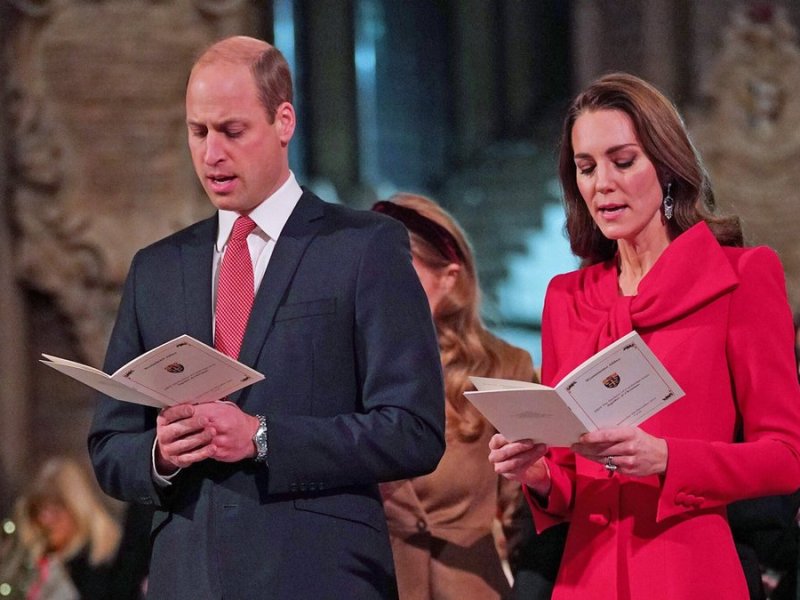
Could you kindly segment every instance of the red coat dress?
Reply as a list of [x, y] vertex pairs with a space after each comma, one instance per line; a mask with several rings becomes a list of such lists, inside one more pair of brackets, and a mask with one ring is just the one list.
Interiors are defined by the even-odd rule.
[[800, 397], [794, 355], [794, 332], [782, 266], [774, 252], [766, 248], [721, 248], [704, 222], [689, 229], [671, 243], [640, 283], [636, 297], [619, 295], [616, 264], [613, 260], [553, 278], [548, 288], [543, 318], [543, 382], [552, 386], [589, 356], [635, 328], [687, 394], [645, 422], [641, 429], [668, 442], [668, 469], [662, 476], [632, 477], [609, 473], [602, 465], [583, 459], [564, 449], [553, 449], [548, 457], [553, 486], [545, 509], [529, 498], [538, 530], [564, 520], [572, 521], [553, 599], [622, 599], [673, 600], [703, 598], [747, 599], [745, 582], [726, 519], [726, 504], [747, 497], [790, 493], [800, 487]]

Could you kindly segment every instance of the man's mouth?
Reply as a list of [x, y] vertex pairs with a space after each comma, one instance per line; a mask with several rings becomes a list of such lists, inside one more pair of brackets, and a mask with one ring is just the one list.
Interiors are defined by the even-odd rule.
[[217, 194], [225, 194], [230, 193], [233, 191], [236, 184], [236, 177], [232, 175], [226, 175], [217, 174], [213, 175], [209, 175], [207, 178], [210, 190]]

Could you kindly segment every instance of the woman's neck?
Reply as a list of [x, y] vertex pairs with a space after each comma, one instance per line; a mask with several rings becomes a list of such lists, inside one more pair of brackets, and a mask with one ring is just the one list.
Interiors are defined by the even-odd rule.
[[623, 240], [618, 241], [618, 271], [618, 284], [621, 295], [632, 296], [638, 294], [638, 287], [641, 281], [649, 271], [669, 244], [669, 240], [665, 238], [662, 240], [654, 241], [648, 244], [638, 244]]

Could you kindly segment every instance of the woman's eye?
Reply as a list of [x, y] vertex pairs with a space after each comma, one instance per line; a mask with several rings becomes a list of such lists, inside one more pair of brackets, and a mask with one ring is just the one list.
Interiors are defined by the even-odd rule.
[[578, 172], [582, 175], [589, 175], [594, 171], [595, 165], [577, 165]]
[[634, 159], [629, 159], [631, 160], [623, 161], [616, 161], [616, 166], [621, 169], [625, 169], [630, 167], [634, 163]]

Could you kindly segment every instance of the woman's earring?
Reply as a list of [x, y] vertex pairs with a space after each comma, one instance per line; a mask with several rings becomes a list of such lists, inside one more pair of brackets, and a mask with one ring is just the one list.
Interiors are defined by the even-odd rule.
[[673, 216], [674, 203], [674, 199], [670, 196], [671, 187], [671, 183], [668, 183], [666, 193], [663, 199], [664, 216], [667, 221], [671, 220]]

